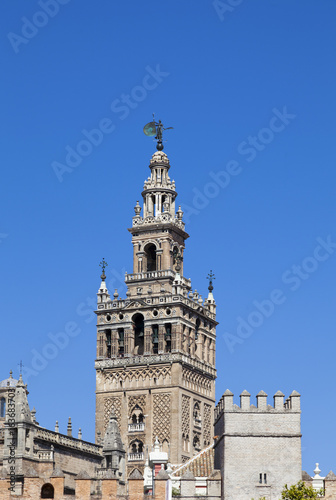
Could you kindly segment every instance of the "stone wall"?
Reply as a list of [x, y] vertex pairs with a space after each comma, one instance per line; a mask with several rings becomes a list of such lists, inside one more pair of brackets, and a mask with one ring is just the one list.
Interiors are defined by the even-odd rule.
[[[54, 500], [144, 500], [148, 497], [144, 495], [144, 483], [142, 478], [132, 479], [130, 478], [127, 485], [119, 484], [116, 479], [102, 479], [100, 483], [101, 485], [101, 494], [91, 495], [96, 488], [92, 479], [84, 477], [76, 479], [76, 495], [64, 495], [64, 478], [47, 478], [43, 479], [35, 477], [29, 478], [25, 478], [23, 495], [19, 495], [11, 496], [8, 490], [9, 482], [4, 479], [0, 479], [0, 500], [13, 500], [14, 497], [18, 500], [38, 500], [41, 496], [41, 489], [44, 484], [51, 483], [54, 487]], [[175, 499], [184, 500], [221, 500], [221, 484], [220, 475], [215, 474], [207, 480], [207, 495], [203, 496], [196, 495], [195, 488], [195, 478], [189, 476], [181, 479], [181, 494]], [[157, 477], [155, 481], [155, 496], [150, 496], [154, 500], [163, 500], [165, 497], [167, 482], [167, 474], [162, 470], [161, 477]]]
[[226, 390], [216, 410], [215, 434], [217, 438], [215, 446], [215, 468], [220, 467], [223, 481], [223, 492], [225, 500], [246, 500], [263, 497], [267, 499], [281, 498], [281, 492], [284, 484], [296, 484], [301, 478], [301, 456], [300, 399], [298, 393], [292, 393], [291, 397], [284, 405], [282, 393], [276, 393], [274, 406], [267, 405], [267, 395], [262, 392], [257, 395], [257, 407], [250, 404], [250, 395], [245, 390], [241, 397], [240, 407], [233, 404], [233, 394]]

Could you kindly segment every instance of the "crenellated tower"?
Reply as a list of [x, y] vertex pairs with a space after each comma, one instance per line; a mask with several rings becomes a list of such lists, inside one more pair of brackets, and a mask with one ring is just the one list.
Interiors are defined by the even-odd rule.
[[176, 211], [175, 205], [177, 194], [174, 181], [169, 178], [170, 165], [167, 155], [160, 150], [154, 153], [150, 161], [150, 175], [145, 182], [142, 194], [143, 208], [137, 201], [130, 231], [132, 236], [133, 252], [133, 273], [126, 274], [127, 293], [125, 298], [121, 298], [116, 289], [111, 297], [106, 285], [106, 277], [103, 266], [102, 281], [98, 292], [97, 317], [96, 404], [96, 440], [100, 440], [105, 433], [112, 411], [116, 416], [126, 451], [127, 475], [135, 468], [143, 471], [147, 454], [157, 437], [172, 463], [182, 463], [213, 441], [213, 418], [215, 399], [215, 379], [216, 305], [213, 297], [211, 275], [208, 296], [205, 300], [192, 288], [190, 280], [183, 276], [185, 241], [190, 236], [186, 233], [181, 207]]

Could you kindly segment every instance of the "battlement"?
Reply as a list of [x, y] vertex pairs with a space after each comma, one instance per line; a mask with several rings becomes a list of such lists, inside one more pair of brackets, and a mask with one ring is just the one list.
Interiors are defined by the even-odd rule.
[[245, 390], [240, 394], [240, 406], [234, 404], [233, 399], [234, 395], [228, 388], [222, 396], [215, 409], [215, 421], [217, 421], [223, 413], [230, 412], [230, 413], [235, 412], [270, 413], [275, 412], [277, 413], [300, 412], [300, 394], [294, 390], [284, 402], [284, 394], [280, 391], [276, 392], [273, 398], [273, 406], [267, 404], [267, 399], [268, 395], [263, 391], [260, 391], [256, 396], [257, 405], [256, 406], [250, 403], [250, 398], [251, 396], [249, 392]]

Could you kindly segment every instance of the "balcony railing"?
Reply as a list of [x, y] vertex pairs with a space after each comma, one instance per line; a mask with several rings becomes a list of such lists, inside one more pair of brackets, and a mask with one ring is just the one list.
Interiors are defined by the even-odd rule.
[[41, 461], [53, 461], [54, 457], [54, 452], [51, 450], [34, 450], [34, 457]]
[[143, 423], [133, 423], [128, 425], [128, 431], [131, 432], [143, 432], [145, 429], [145, 424]]
[[132, 274], [126, 274], [125, 279], [126, 282], [136, 281], [140, 280], [151, 279], [165, 278], [169, 277], [170, 278], [175, 279], [176, 275], [176, 274], [173, 270], [167, 269], [169, 270], [155, 271], [143, 272]]
[[129, 453], [128, 456], [128, 461], [142, 461], [144, 458], [144, 453], [142, 452], [140, 453]]

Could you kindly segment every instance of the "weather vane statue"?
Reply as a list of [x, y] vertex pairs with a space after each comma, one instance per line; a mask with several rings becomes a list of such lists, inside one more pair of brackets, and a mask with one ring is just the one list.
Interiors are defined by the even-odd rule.
[[153, 114], [153, 121], [150, 122], [145, 125], [143, 129], [145, 135], [150, 136], [154, 136], [157, 141], [157, 145], [156, 147], [158, 151], [162, 151], [164, 147], [163, 145], [162, 134], [163, 130], [166, 130], [173, 129], [173, 127], [169, 127], [165, 128], [160, 119], [157, 123], [154, 118], [154, 112]]

